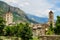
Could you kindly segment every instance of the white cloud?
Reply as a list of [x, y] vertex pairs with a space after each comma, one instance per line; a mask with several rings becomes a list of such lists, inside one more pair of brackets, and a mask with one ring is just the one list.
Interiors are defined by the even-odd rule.
[[29, 6], [31, 6], [29, 10], [27, 10], [29, 14], [30, 11], [30, 14], [35, 15], [41, 17], [48, 17], [48, 14], [51, 7], [52, 9], [53, 5], [52, 5], [45, 0], [46, 1], [42, 0], [38, 1], [38, 0], [34, 2], [32, 0], [33, 4], [32, 2], [31, 5]]
[[19, 8], [20, 6], [23, 7], [30, 5], [28, 2], [23, 2], [25, 3], [20, 3]]
[[19, 1], [17, 0], [6, 0], [4, 1], [9, 3], [10, 2], [17, 3]]
[[40, 17], [48, 17], [49, 11], [51, 10], [47, 9], [45, 10], [40, 11], [42, 10], [35, 10], [34, 14], [32, 14]]
[[[27, 13], [29, 13], [33, 15], [35, 15], [39, 17], [47, 17], [48, 15], [48, 13], [51, 7], [52, 9], [53, 5], [48, 2], [47, 0], [24, 0], [26, 1], [22, 0], [5, 0], [8, 4], [16, 6], [17, 5], [17, 7], [18, 7], [23, 10]], [[14, 5], [15, 3], [16, 5]]]
[[21, 7], [24, 7], [24, 4], [20, 4]]
[[26, 5], [31, 5], [27, 2], [23, 3]]

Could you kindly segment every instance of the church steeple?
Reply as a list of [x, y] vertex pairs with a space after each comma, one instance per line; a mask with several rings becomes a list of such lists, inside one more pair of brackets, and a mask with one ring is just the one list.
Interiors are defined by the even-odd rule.
[[54, 24], [54, 14], [51, 10], [49, 13], [49, 22], [51, 25], [51, 22], [53, 26]]
[[9, 7], [7, 13], [5, 15], [6, 25], [9, 25], [13, 23], [13, 15], [11, 11], [10, 6]]
[[49, 14], [49, 21], [52, 22], [54, 18], [54, 16], [52, 15], [54, 15], [52, 11], [50, 11]]
[[10, 11], [10, 7], [9, 5], [8, 12], [9, 14]]
[[52, 10], [51, 12], [50, 10], [49, 14], [53, 14]]

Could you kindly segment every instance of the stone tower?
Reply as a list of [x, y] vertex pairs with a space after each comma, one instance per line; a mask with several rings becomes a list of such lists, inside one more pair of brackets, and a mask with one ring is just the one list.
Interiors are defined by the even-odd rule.
[[49, 26], [51, 22], [54, 28], [54, 14], [51, 10], [49, 13]]
[[8, 10], [8, 11], [5, 15], [6, 26], [7, 25], [9, 25], [13, 23], [13, 16], [10, 10], [10, 6]]

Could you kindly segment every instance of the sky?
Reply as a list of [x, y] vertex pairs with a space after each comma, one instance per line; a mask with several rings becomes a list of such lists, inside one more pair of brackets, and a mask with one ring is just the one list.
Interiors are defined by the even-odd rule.
[[60, 15], [60, 0], [0, 0], [3, 1], [9, 4], [9, 5], [17, 7], [23, 10], [25, 13], [34, 15], [40, 17], [48, 17], [49, 12], [51, 9], [54, 13], [54, 19], [56, 19], [56, 16]]

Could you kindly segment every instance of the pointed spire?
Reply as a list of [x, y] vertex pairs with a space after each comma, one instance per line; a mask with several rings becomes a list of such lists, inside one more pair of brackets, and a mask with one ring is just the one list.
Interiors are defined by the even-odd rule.
[[9, 5], [8, 12], [10, 12], [10, 7]]
[[51, 10], [49, 13], [53, 13]]

